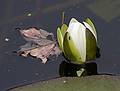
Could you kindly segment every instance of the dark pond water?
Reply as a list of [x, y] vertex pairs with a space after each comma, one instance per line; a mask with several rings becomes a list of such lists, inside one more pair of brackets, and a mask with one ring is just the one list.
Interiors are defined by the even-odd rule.
[[61, 55], [59, 58], [53, 57], [51, 57], [47, 64], [42, 64], [40, 60], [33, 58], [30, 57], [26, 58], [19, 56], [12, 52], [19, 48], [19, 46], [25, 43], [24, 39], [23, 39], [15, 28], [22, 28], [35, 27], [44, 29], [55, 34], [56, 34], [56, 30], [57, 26], [61, 24], [61, 14], [63, 10], [65, 13], [65, 22], [68, 23], [71, 18], [74, 17], [79, 21], [83, 21], [86, 17], [90, 17], [93, 21], [94, 22], [97, 29], [98, 37], [98, 41], [101, 51], [101, 58], [94, 60], [97, 65], [97, 71], [98, 73], [119, 74], [120, 72], [120, 18], [120, 0], [66, 0], [14, 0], [1, 0], [0, 3], [0, 12], [1, 10], [0, 17], [0, 91], [4, 91], [8, 88], [14, 86], [18, 84], [26, 83], [34, 81], [50, 79], [52, 78], [59, 77], [59, 66], [64, 59]]

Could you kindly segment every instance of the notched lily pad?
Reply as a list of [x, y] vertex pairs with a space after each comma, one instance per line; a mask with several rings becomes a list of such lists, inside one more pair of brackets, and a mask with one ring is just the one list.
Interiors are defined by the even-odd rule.
[[[20, 46], [20, 50], [17, 51], [18, 54], [23, 56], [26, 57], [29, 55], [40, 59], [42, 60], [42, 63], [46, 63], [49, 56], [52, 55], [57, 55], [57, 56], [61, 53], [60, 49], [59, 49], [56, 41], [55, 41], [53, 33], [50, 33], [46, 31], [41, 29], [39, 30], [38, 30], [35, 28], [30, 28], [26, 30], [20, 30], [20, 32], [23, 37], [27, 42], [25, 45]], [[51, 36], [51, 40], [50, 38]]]

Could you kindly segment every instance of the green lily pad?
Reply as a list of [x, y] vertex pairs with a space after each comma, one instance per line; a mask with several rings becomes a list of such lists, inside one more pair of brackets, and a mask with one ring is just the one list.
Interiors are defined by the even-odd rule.
[[78, 77], [65, 77], [53, 79], [52, 80], [39, 82], [28, 85], [23, 86], [19, 87], [18, 87], [7, 91], [120, 91], [120, 76], [103, 75], [102, 75], [94, 75], [94, 76]]

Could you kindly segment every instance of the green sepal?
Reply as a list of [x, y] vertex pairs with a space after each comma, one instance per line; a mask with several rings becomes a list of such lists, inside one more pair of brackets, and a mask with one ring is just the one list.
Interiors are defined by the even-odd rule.
[[84, 21], [90, 25], [97, 37], [97, 35], [96, 30], [94, 25], [92, 21], [88, 18]]
[[64, 36], [68, 27], [67, 26], [66, 24], [63, 24], [60, 30], [59, 26], [57, 29], [57, 37], [58, 43], [60, 47], [60, 48], [63, 52], [63, 42]]
[[58, 26], [57, 31], [57, 39], [59, 46], [62, 51], [63, 48], [63, 37], [61, 31], [61, 30]]
[[87, 61], [92, 60], [96, 58], [96, 54], [97, 46], [96, 40], [94, 36], [91, 32], [92, 31], [90, 31], [86, 29], [86, 59]]
[[64, 36], [68, 28], [66, 24], [63, 24], [61, 27], [61, 32], [64, 39]]
[[80, 64], [84, 63], [81, 61], [81, 57], [80, 54], [76, 48], [73, 41], [68, 32], [67, 31], [64, 37], [63, 46], [65, 58], [66, 57], [70, 63]]

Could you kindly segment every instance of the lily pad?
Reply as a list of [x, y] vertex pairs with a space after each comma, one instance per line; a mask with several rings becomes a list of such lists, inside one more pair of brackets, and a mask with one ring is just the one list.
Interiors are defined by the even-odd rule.
[[46, 81], [45, 81], [34, 83], [27, 85], [15, 88], [8, 90], [9, 91], [120, 91], [120, 76], [104, 75], [94, 75], [94, 76], [78, 77], [66, 77], [58, 78]]

